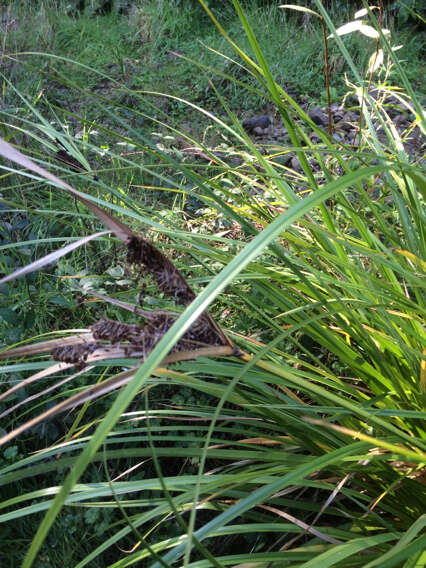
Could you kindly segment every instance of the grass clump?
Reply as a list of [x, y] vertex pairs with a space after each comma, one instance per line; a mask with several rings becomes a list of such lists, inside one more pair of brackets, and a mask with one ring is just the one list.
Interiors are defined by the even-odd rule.
[[[248, 96], [267, 99], [273, 122], [286, 129], [282, 140], [246, 132], [221, 86], [209, 83], [222, 108], [215, 113], [178, 95], [134, 88], [114, 77], [117, 96], [108, 100], [74, 81], [75, 97], [92, 101], [90, 116], [64, 109], [48, 97], [20, 96], [21, 112], [2, 111], [2, 127], [11, 146], [2, 143], [5, 187], [2, 191], [2, 211], [5, 217], [1, 292], [10, 306], [1, 313], [6, 331], [18, 326], [23, 342], [3, 350], [5, 386], [0, 405], [4, 427], [0, 481], [5, 489], [0, 520], [7, 527], [1, 554], [25, 567], [58, 562], [57, 542], [69, 566], [248, 566], [415, 566], [423, 563], [424, 389], [424, 181], [420, 151], [424, 120], [420, 103], [389, 38], [371, 13], [369, 23], [377, 35], [368, 56], [382, 48], [384, 65], [365, 75], [351, 55], [352, 43], [338, 31], [319, 1], [315, 7], [325, 22], [348, 71], [346, 106], [332, 107], [332, 135], [320, 114], [313, 114], [277, 80], [260, 28], [235, 0], [240, 29], [225, 28], [202, 2], [223, 38], [225, 63], [250, 78]], [[177, 128], [163, 102], [197, 112], [206, 134], [200, 141], [191, 129]], [[34, 332], [15, 317], [34, 303]], [[18, 526], [21, 542], [18, 551], [10, 546], [11, 526]], [[38, 263], [14, 281], [12, 272], [38, 259]], [[386, 58], [401, 80], [395, 85], [386, 71]], [[66, 163], [56, 158], [60, 149], [73, 158]], [[10, 100], [22, 93], [8, 82]], [[69, 136], [68, 124], [82, 128], [77, 136]], [[63, 65], [59, 55], [45, 59]], [[92, 69], [94, 84], [103, 75]]]

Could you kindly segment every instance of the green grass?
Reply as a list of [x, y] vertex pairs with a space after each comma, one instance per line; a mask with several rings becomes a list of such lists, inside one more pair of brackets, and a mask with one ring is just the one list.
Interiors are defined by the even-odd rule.
[[[65, 5], [46, 1], [22, 10], [13, 4], [6, 20], [3, 52], [7, 54], [18, 52], [47, 52], [74, 60], [104, 73], [106, 78], [60, 59], [45, 60], [41, 68], [44, 73], [40, 77], [39, 57], [19, 56], [28, 69], [10, 63], [9, 77], [28, 96], [37, 98], [42, 88], [50, 102], [84, 116], [88, 120], [97, 120], [99, 116], [87, 98], [77, 99], [71, 84], [88, 87], [106, 98], [125, 102], [125, 96], [114, 87], [114, 79], [133, 89], [176, 93], [208, 109], [218, 110], [216, 96], [206, 78], [210, 76], [225, 97], [230, 108], [242, 117], [252, 112], [261, 111], [268, 99], [242, 91], [233, 80], [237, 78], [254, 88], [255, 82], [249, 73], [227, 58], [220, 61], [212, 49], [232, 58], [232, 49], [216, 30], [212, 29], [204, 13], [198, 5], [166, 3], [159, 11], [156, 2], [139, 4], [126, 16], [115, 13], [95, 17], [89, 9], [78, 17], [64, 14]], [[264, 49], [265, 57], [277, 82], [285, 89], [316, 102], [325, 103], [321, 31], [315, 18], [297, 17], [292, 13], [272, 5], [259, 7], [252, 5], [246, 14]], [[398, 56], [406, 63], [405, 70], [412, 84], [420, 89], [422, 85], [421, 35], [413, 37], [410, 30], [395, 31], [395, 43], [404, 45]], [[203, 131], [198, 116], [185, 105], [162, 101], [159, 106], [170, 122], [186, 123], [186, 128], [198, 135]], [[364, 68], [375, 45], [374, 40], [353, 34], [344, 38], [359, 69]], [[335, 43], [330, 42], [330, 60], [336, 101], [347, 91], [341, 76], [349, 69]], [[228, 32], [246, 52], [250, 50], [248, 39], [240, 33], [239, 22], [230, 8], [216, 8], [215, 13], [224, 18]], [[201, 73], [196, 63], [215, 68], [226, 76]], [[347, 21], [351, 12], [336, 10], [336, 26]], [[5, 95], [15, 105], [13, 92], [6, 88]], [[196, 62], [173, 57], [173, 50]]]
[[[119, 360], [106, 359], [49, 375], [50, 354], [9, 357], [2, 367], [3, 392], [15, 385], [23, 386], [0, 403], [0, 413], [19, 405], [2, 418], [3, 435], [91, 387], [99, 395], [20, 433], [2, 448], [0, 467], [2, 489], [0, 559], [10, 566], [172, 566], [199, 567], [210, 566], [313, 567], [420, 566], [425, 543], [422, 474], [425, 460], [424, 425], [424, 204], [425, 180], [416, 157], [406, 155], [380, 101], [366, 106], [360, 148], [340, 147], [317, 127], [322, 142], [316, 146], [302, 137], [313, 128], [302, 109], [286, 95], [290, 71], [277, 48], [278, 29], [269, 22], [297, 22], [281, 9], [244, 10], [234, 1], [236, 12], [218, 14], [240, 50], [203, 18], [204, 39], [246, 67], [247, 71], [211, 52], [194, 58], [194, 42], [175, 13], [164, 12], [152, 51], [146, 55], [146, 75], [152, 83], [133, 86], [126, 72], [141, 46], [115, 13], [101, 18], [65, 19], [45, 3], [40, 19], [54, 18], [63, 34], [52, 34], [47, 55], [19, 57], [4, 83], [6, 107], [2, 109], [2, 135], [18, 149], [74, 187], [135, 232], [152, 241], [184, 274], [197, 296], [188, 306], [176, 305], [152, 275], [129, 266], [119, 225], [106, 221], [118, 238], [104, 234], [24, 277], [0, 284], [2, 335], [8, 345], [72, 336], [104, 317], [128, 323], [142, 323], [139, 315], [96, 297], [99, 292], [137, 307], [181, 312], [181, 316], [143, 361], [134, 361], [126, 351]], [[98, 217], [62, 186], [48, 184], [39, 172], [2, 160], [2, 272], [6, 274], [103, 227]], [[206, 307], [241, 351], [165, 365], [161, 361]], [[292, 141], [280, 147], [260, 148], [247, 137], [239, 124], [243, 112], [270, 102], [286, 122]], [[201, 96], [204, 79], [195, 64], [164, 61], [153, 81], [154, 56], [171, 48], [175, 36], [199, 64], [216, 65], [231, 77], [250, 82], [247, 94], [229, 78]], [[291, 47], [299, 73], [291, 76], [296, 88], [322, 89], [321, 61], [315, 71], [312, 53], [320, 50], [318, 31], [309, 22], [302, 50], [294, 37]], [[361, 87], [371, 46], [360, 54], [361, 39], [344, 36], [331, 49], [343, 59], [355, 91]], [[116, 23], [109, 38], [127, 55], [108, 72], [116, 82], [96, 91], [108, 61], [100, 46], [103, 22]], [[58, 135], [77, 159], [86, 160], [99, 179], [53, 160]], [[387, 86], [409, 86], [410, 103], [419, 110], [414, 69], [395, 66]], [[102, 394], [99, 387], [131, 367], [135, 377], [118, 391]], [[290, 150], [297, 152], [304, 171], [297, 177], [280, 160]], [[199, 147], [215, 161], [182, 154], [182, 143]], [[368, 121], [380, 115], [386, 127], [386, 141], [381, 141]], [[190, 115], [196, 127], [176, 126]], [[81, 45], [68, 30], [79, 25]], [[22, 383], [43, 370], [45, 374], [33, 383]], [[37, 64], [42, 74], [23, 74]], [[170, 97], [151, 93], [164, 88]], [[312, 169], [313, 155], [322, 170]], [[170, 88], [175, 76], [180, 89]]]

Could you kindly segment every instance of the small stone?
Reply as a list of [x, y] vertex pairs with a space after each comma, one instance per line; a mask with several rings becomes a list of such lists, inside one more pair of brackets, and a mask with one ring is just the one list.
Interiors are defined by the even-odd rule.
[[359, 114], [353, 111], [349, 111], [344, 115], [343, 120], [347, 122], [357, 122], [359, 118]]
[[403, 130], [407, 129], [410, 125], [410, 122], [406, 119], [404, 115], [400, 114], [393, 119], [394, 124], [396, 125], [398, 129]]
[[254, 134], [258, 135], [262, 135], [264, 133], [264, 129], [263, 128], [259, 126], [255, 126], [252, 130]]
[[335, 126], [336, 129], [340, 129], [345, 131], [349, 131], [353, 129], [353, 126], [347, 122], [343, 121], [339, 121]]
[[271, 123], [271, 118], [267, 115], [260, 115], [262, 116], [257, 116], [244, 120], [242, 124], [244, 129], [248, 131], [253, 131], [257, 128], [261, 128], [263, 133], [263, 130], [269, 127]]
[[339, 103], [332, 103], [330, 107], [330, 109], [332, 113], [334, 122], [336, 122], [342, 119], [345, 113], [344, 109], [341, 107]]
[[321, 109], [321, 107], [317, 106], [319, 107], [316, 107], [312, 110], [308, 112], [308, 115], [314, 123], [320, 126], [327, 126], [328, 122], [328, 119]]
[[297, 156], [294, 156], [291, 160], [291, 165], [292, 169], [293, 169], [300, 172], [302, 170], [299, 159]]

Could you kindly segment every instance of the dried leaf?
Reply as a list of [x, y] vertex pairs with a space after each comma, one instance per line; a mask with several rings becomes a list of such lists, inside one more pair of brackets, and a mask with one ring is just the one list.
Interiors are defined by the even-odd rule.
[[[371, 26], [365, 24], [361, 24], [359, 28], [359, 31], [364, 35], [371, 38], [376, 39], [380, 37], [380, 35], [378, 31]], [[383, 28], [381, 30], [384, 35], [390, 34], [390, 30]]]
[[81, 334], [70, 337], [64, 337], [35, 343], [28, 345], [26, 345], [12, 349], [7, 349], [1, 352], [0, 353], [0, 359], [14, 358], [34, 355], [44, 353], [49, 353], [56, 347], [70, 345], [74, 345], [83, 341], [93, 341], [93, 337], [91, 333], [84, 332]]
[[48, 367], [31, 376], [26, 379], [19, 382], [2, 394], [0, 396], [0, 401], [4, 400], [21, 389], [36, 381], [47, 377], [64, 370], [73, 366], [74, 365], [69, 364], [59, 363]]
[[377, 71], [381, 66], [383, 64], [384, 58], [383, 50], [379, 48], [378, 52], [373, 53], [370, 57], [369, 61], [368, 70], [369, 73], [373, 73]]
[[[336, 34], [339, 36], [345, 35], [351, 33], [355, 31], [359, 31], [359, 29], [362, 24], [362, 22], [358, 21], [353, 21], [343, 25], [336, 29]], [[334, 34], [332, 34], [327, 38], [334, 38]]]
[[[83, 373], [87, 372], [94, 367], [85, 367], [85, 368], [77, 372], [70, 376], [63, 379], [55, 384], [48, 387], [43, 390], [36, 393], [34, 395], [28, 396], [23, 400], [11, 407], [6, 410], [0, 415], [0, 419], [15, 411], [15, 410], [23, 405], [28, 403], [60, 387], [74, 379]], [[55, 367], [61, 367], [60, 371], [64, 368], [64, 364], [63, 363], [53, 366]], [[37, 379], [42, 378], [40, 373], [38, 373]], [[43, 371], [52, 370], [52, 366], [48, 369], [46, 369]], [[31, 379], [36, 380], [34, 375]], [[21, 382], [25, 382], [28, 384], [25, 380]]]
[[[378, 32], [373, 27], [366, 24], [359, 20], [355, 20], [339, 27], [336, 31], [337, 35], [340, 36], [348, 34], [357, 31], [368, 37], [376, 39], [380, 37]], [[390, 31], [384, 28], [380, 31], [385, 35], [390, 33]], [[327, 37], [329, 39], [334, 37], [334, 33]]]
[[292, 10], [303, 12], [317, 17], [322, 18], [322, 16], [316, 12], [303, 6], [291, 4], [286, 4], [284, 5], [280, 5], [279, 8], [283, 8], [294, 9]]
[[57, 260], [68, 253], [94, 239], [107, 234], [110, 234], [110, 231], [102, 231], [104, 232], [99, 232], [80, 239], [33, 262], [17, 270], [1, 279], [0, 280], [0, 285], [35, 271], [39, 270], [45, 266]]
[[19, 426], [11, 432], [0, 438], [0, 446], [5, 444], [27, 430], [35, 426], [52, 418], [56, 415], [68, 409], [82, 404], [87, 401], [98, 397], [127, 383], [135, 373], [136, 369], [132, 369], [123, 372], [109, 380], [103, 382], [87, 389], [56, 405], [40, 415]]
[[[53, 407], [47, 411], [23, 424], [11, 432], [0, 438], [0, 446], [5, 444], [18, 436], [25, 431], [37, 425], [50, 419], [66, 410], [80, 405], [110, 392], [128, 383], [132, 378], [138, 367], [134, 367], [100, 383], [90, 387]], [[233, 351], [232, 347], [228, 346], [217, 346], [177, 353], [169, 355], [163, 360], [162, 365], [166, 365], [174, 362], [192, 359], [203, 356], [205, 357], [214, 356], [227, 356], [232, 355]], [[94, 355], [88, 357], [86, 361], [95, 360]], [[105, 352], [100, 355], [106, 359]], [[110, 354], [112, 350], [104, 350]], [[115, 356], [119, 352], [115, 350]], [[122, 352], [119, 356], [123, 356]]]
[[88, 207], [120, 240], [127, 243], [134, 235], [131, 229], [116, 219], [100, 207], [93, 203], [76, 190], [56, 176], [35, 163], [1, 138], [0, 139], [0, 155], [39, 175], [72, 194]]
[[[368, 13], [368, 9], [366, 8], [362, 8], [364, 9], [361, 9], [355, 13], [354, 18], [357, 19], [367, 15]], [[379, 9], [379, 7], [377, 6], [369, 6], [370, 10]]]

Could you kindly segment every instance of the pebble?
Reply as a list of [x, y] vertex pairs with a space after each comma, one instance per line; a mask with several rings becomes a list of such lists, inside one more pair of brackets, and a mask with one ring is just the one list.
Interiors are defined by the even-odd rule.
[[291, 165], [292, 169], [297, 170], [295, 171], [301, 172], [302, 170], [299, 159], [297, 156], [294, 156], [291, 160]]
[[271, 118], [267, 115], [261, 115], [259, 116], [255, 116], [244, 120], [242, 124], [244, 129], [248, 131], [253, 131], [257, 128], [263, 129], [267, 129], [271, 124]]
[[316, 107], [312, 110], [308, 112], [308, 115], [314, 123], [320, 126], [327, 126], [328, 124], [328, 119], [325, 113], [323, 112], [322, 111], [320, 106]]

